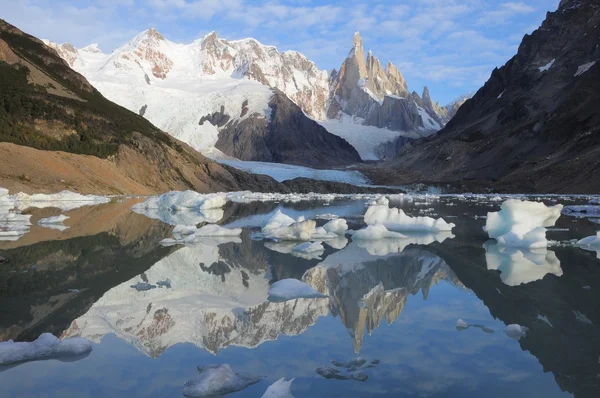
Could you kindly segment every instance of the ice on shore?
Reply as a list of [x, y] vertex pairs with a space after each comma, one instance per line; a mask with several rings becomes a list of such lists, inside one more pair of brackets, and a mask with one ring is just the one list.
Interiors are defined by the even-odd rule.
[[514, 199], [510, 199], [501, 204], [501, 211], [488, 213], [484, 229], [490, 238], [496, 239], [500, 245], [530, 249], [545, 248], [548, 243], [546, 236], [546, 227], [554, 226], [561, 214], [563, 207], [562, 205], [548, 206], [540, 202], [523, 201]]
[[262, 379], [259, 377], [243, 375], [234, 372], [227, 363], [222, 365], [210, 365], [202, 367], [198, 367], [199, 376], [185, 383], [182, 394], [187, 397], [202, 397], [219, 396], [243, 390], [249, 386], [257, 383]]
[[545, 248], [537, 249], [528, 249], [508, 247], [495, 243], [488, 242], [484, 246], [486, 252], [485, 256], [488, 270], [498, 270], [501, 272], [500, 277], [503, 283], [510, 286], [515, 286], [528, 283], [542, 279], [545, 275], [550, 274], [558, 276], [562, 276], [563, 272], [559, 261], [554, 252]]
[[375, 225], [369, 225], [365, 228], [357, 231], [352, 235], [353, 240], [368, 240], [391, 239], [400, 239], [407, 238], [407, 236], [397, 232], [393, 232], [389, 231], [383, 224], [377, 224]]
[[283, 279], [272, 284], [269, 293], [268, 300], [272, 302], [282, 302], [302, 298], [326, 298], [327, 296], [319, 292], [309, 285], [296, 279]]
[[32, 342], [14, 342], [11, 340], [4, 342], [0, 342], [0, 365], [7, 365], [30, 361], [49, 359], [59, 359], [66, 360], [87, 354], [92, 351], [92, 344], [89, 340], [78, 337], [69, 338], [61, 341], [53, 335], [49, 333], [44, 333], [36, 340]]
[[291, 386], [294, 380], [293, 378], [287, 381], [283, 378], [281, 378], [268, 387], [264, 394], [263, 393], [262, 398], [293, 398], [291, 391]]
[[428, 232], [451, 231], [455, 224], [447, 222], [441, 218], [437, 219], [425, 216], [413, 217], [406, 215], [402, 209], [394, 208], [389, 208], [389, 201], [385, 196], [371, 203], [364, 216], [364, 220], [367, 225], [375, 225], [380, 224], [385, 226], [388, 230], [401, 232], [408, 231]]

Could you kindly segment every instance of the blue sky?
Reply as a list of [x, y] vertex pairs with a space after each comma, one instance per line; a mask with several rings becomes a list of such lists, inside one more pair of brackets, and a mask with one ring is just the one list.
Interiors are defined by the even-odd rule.
[[290, 49], [302, 52], [323, 69], [338, 68], [347, 54], [355, 31], [361, 31], [365, 50], [370, 50], [384, 63], [390, 60], [398, 66], [407, 80], [410, 90], [421, 92], [424, 85], [429, 86], [433, 99], [444, 104], [461, 94], [477, 90], [486, 80], [494, 67], [503, 65], [515, 52], [524, 34], [531, 32], [539, 26], [547, 12], [557, 9], [559, 0], [496, 1], [492, 0], [411, 0], [399, 1], [377, 0], [147, 0], [70, 0], [12, 0], [3, 3], [0, 17], [33, 35], [59, 42], [70, 42], [79, 47], [95, 42], [108, 53], [146, 28], [154, 27], [171, 41], [189, 42], [213, 30], [226, 39], [253, 37], [264, 43], [277, 46], [280, 51]]

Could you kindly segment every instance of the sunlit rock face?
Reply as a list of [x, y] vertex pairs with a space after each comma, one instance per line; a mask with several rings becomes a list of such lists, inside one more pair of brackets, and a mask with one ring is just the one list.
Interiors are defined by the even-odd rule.
[[401, 313], [410, 295], [415, 295], [420, 291], [426, 300], [431, 286], [443, 279], [453, 282], [458, 280], [442, 258], [420, 248], [407, 248], [402, 251], [374, 257], [365, 249], [353, 242], [344, 249], [329, 256], [317, 266], [308, 270], [302, 279], [321, 292], [330, 296], [332, 314], [339, 316], [351, 335], [354, 351], [358, 353], [362, 346], [365, 331], [369, 334], [384, 321], [389, 324], [395, 321]]

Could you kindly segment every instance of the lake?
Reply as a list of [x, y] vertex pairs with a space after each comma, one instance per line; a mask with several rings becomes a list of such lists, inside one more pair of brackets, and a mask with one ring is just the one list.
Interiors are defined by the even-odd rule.
[[[192, 244], [164, 246], [158, 242], [172, 236], [173, 224], [130, 211], [140, 199], [118, 198], [109, 203], [62, 211], [51, 208], [29, 209], [33, 226], [18, 239], [0, 241], [0, 256], [8, 260], [0, 266], [0, 340], [33, 341], [46, 331], [60, 338], [82, 337], [93, 341], [93, 350], [87, 355], [0, 366], [1, 397], [181, 397], [184, 384], [198, 375], [197, 366], [228, 363], [236, 373], [261, 377], [260, 381], [227, 397], [260, 397], [278, 378], [294, 379], [291, 390], [295, 397], [509, 397], [600, 397], [600, 253], [575, 247], [571, 241], [595, 234], [600, 228], [599, 220], [585, 213], [563, 214], [546, 235], [552, 244], [543, 254], [499, 248], [482, 229], [487, 212], [498, 211], [502, 202], [500, 197], [477, 195], [408, 195], [393, 198], [391, 204], [411, 215], [439, 217], [456, 224], [452, 232], [408, 234], [408, 238], [353, 242], [350, 235], [323, 244], [323, 252], [307, 253], [293, 251], [295, 243], [260, 240], [256, 233], [279, 210], [295, 219], [301, 215], [322, 225], [335, 215], [346, 219], [351, 230], [362, 228], [367, 199], [349, 199], [231, 203], [207, 219], [227, 228], [243, 228], [240, 237], [205, 237]], [[300, 279], [328, 297], [272, 302], [267, 300], [270, 284], [289, 278]], [[537, 196], [530, 198], [550, 204], [585, 205], [589, 197]], [[35, 220], [60, 214], [69, 216], [64, 230], [39, 226]], [[529, 328], [521, 339], [511, 338], [503, 331], [511, 323]], [[365, 363], [355, 367], [348, 361], [363, 358]]]

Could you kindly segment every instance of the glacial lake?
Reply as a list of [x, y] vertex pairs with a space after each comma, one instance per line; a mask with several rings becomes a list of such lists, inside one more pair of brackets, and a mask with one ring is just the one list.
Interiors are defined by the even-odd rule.
[[[184, 384], [198, 375], [197, 366], [228, 363], [236, 373], [263, 377], [259, 382], [227, 397], [260, 397], [278, 378], [294, 379], [291, 390], [295, 397], [600, 397], [600, 253], [575, 247], [570, 241], [595, 234], [600, 228], [598, 218], [563, 214], [546, 235], [552, 243], [545, 253], [499, 249], [482, 229], [487, 212], [498, 211], [503, 200], [492, 196], [406, 196], [390, 203], [412, 215], [440, 217], [457, 225], [451, 233], [412, 234], [406, 239], [353, 242], [350, 236], [324, 245], [324, 253], [294, 253], [289, 242], [271, 242], [257, 239], [256, 233], [277, 210], [297, 219], [300, 215], [324, 225], [329, 214], [345, 218], [352, 229], [362, 228], [367, 199], [325, 201], [229, 203], [210, 218], [224, 227], [244, 229], [240, 237], [201, 238], [195, 244], [164, 246], [158, 242], [172, 236], [173, 225], [130, 211], [136, 199], [116, 199], [110, 203], [62, 211], [50, 208], [29, 210], [33, 227], [19, 239], [0, 241], [0, 256], [8, 261], [0, 265], [0, 341], [33, 341], [46, 331], [60, 338], [81, 337], [94, 341], [91, 353], [79, 357], [33, 361], [0, 367], [0, 397], [181, 397]], [[282, 302], [267, 301], [269, 285], [289, 277], [305, 281], [328, 298], [298, 299]], [[592, 197], [531, 197], [548, 204], [587, 205]], [[37, 219], [62, 214], [70, 216], [63, 231], [37, 225]], [[509, 323], [528, 327], [525, 337], [511, 338], [504, 331]], [[362, 357], [366, 363], [355, 370], [347, 362]], [[323, 369], [333, 369], [338, 378], [325, 378]], [[459, 318], [470, 327], [457, 329]]]

